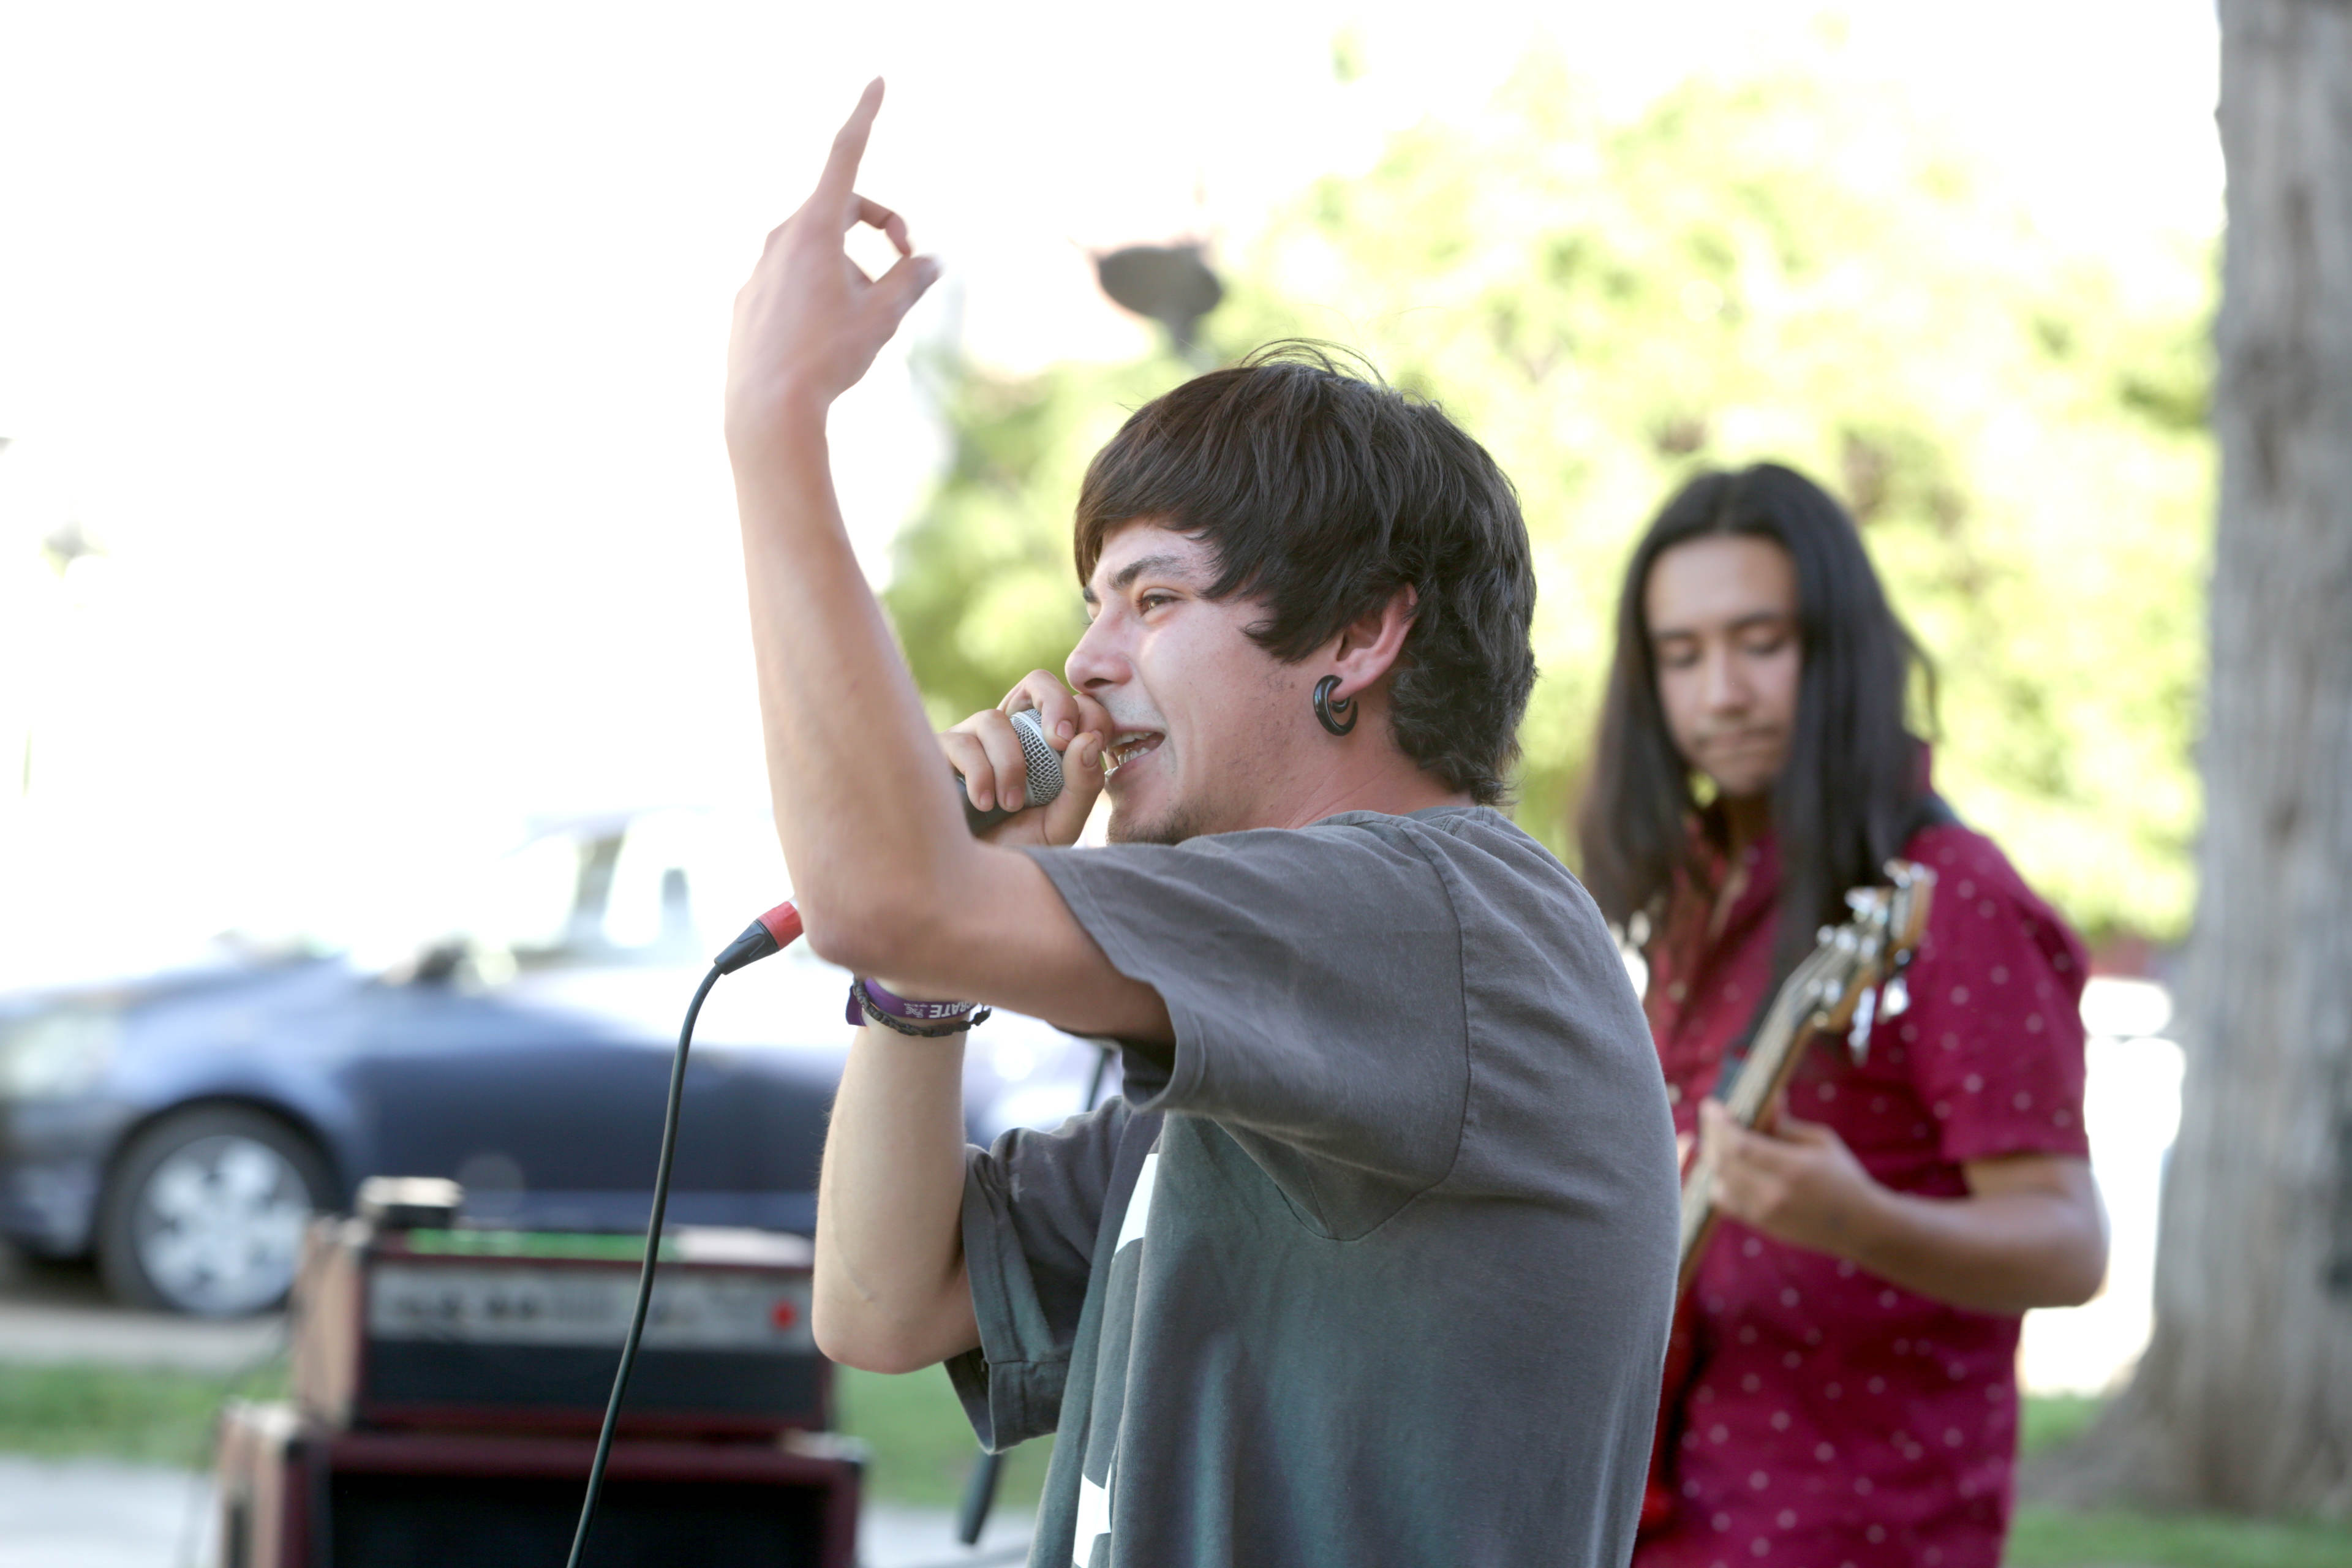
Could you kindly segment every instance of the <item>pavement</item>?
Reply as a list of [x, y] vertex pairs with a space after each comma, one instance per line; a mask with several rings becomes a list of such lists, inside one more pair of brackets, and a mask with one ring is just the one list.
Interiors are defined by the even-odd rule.
[[[217, 1520], [210, 1478], [200, 1472], [89, 1458], [51, 1459], [0, 1455], [0, 1568], [212, 1568], [217, 1562]], [[276, 1353], [284, 1342], [283, 1314], [221, 1322], [128, 1310], [108, 1300], [89, 1266], [29, 1259], [0, 1244], [0, 1361], [25, 1363], [92, 1362], [124, 1366], [162, 1366], [228, 1376]], [[955, 1542], [950, 1512], [869, 1502], [860, 1516], [860, 1562], [864, 1568], [1004, 1568], [1024, 1562], [1034, 1521], [1018, 1510], [1001, 1510], [975, 1549]]]
[[216, 1525], [208, 1479], [193, 1472], [89, 1459], [53, 1460], [0, 1457], [0, 1568], [191, 1568], [216, 1561]]
[[19, 1363], [90, 1362], [126, 1366], [163, 1366], [226, 1376], [274, 1353], [283, 1343], [284, 1318], [282, 1312], [234, 1320], [207, 1320], [127, 1309], [109, 1300], [89, 1263], [53, 1263], [30, 1258], [0, 1242], [0, 1359]]

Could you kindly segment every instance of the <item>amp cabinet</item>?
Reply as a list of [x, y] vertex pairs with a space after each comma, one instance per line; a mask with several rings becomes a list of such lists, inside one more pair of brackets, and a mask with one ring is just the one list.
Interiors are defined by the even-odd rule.
[[[590, 1438], [391, 1430], [336, 1430], [284, 1404], [233, 1404], [223, 1415], [218, 1463], [223, 1568], [502, 1568], [565, 1562], [595, 1445]], [[684, 1563], [698, 1568], [855, 1568], [860, 1469], [846, 1445], [824, 1434], [793, 1431], [769, 1442], [615, 1441], [584, 1563], [594, 1568], [643, 1568]]]

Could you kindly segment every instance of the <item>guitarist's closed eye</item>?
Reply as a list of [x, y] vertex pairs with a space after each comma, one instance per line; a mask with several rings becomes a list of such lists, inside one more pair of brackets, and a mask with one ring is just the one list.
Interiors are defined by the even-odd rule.
[[1661, 511], [1630, 563], [1596, 761], [1579, 823], [1588, 886], [1612, 920], [1646, 932], [1649, 1014], [1685, 1156], [1682, 1283], [1637, 1566], [1657, 1568], [1733, 1560], [1832, 1564], [1995, 1563], [2001, 1551], [2018, 1413], [2014, 1357], [2020, 1313], [2089, 1299], [2105, 1271], [2105, 1237], [2081, 1123], [2083, 948], [1989, 840], [1963, 826], [1930, 787], [1926, 747], [1906, 725], [1905, 700], [1926, 660], [1891, 609], [1851, 521], [1822, 489], [1789, 469], [1769, 465], [1696, 479]]

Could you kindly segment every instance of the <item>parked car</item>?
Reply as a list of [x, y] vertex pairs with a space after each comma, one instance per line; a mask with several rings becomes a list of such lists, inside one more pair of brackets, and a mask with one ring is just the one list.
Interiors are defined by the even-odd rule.
[[[489, 870], [450, 931], [387, 968], [343, 953], [244, 960], [108, 984], [0, 997], [0, 1234], [46, 1257], [95, 1256], [110, 1290], [130, 1302], [201, 1314], [249, 1313], [283, 1298], [306, 1216], [347, 1206], [359, 1182], [373, 1173], [453, 1176], [465, 1186], [469, 1220], [537, 1228], [624, 1231], [645, 1226], [672, 1051], [684, 1008], [710, 956], [779, 895], [784, 871], [765, 822], [676, 809], [552, 823]], [[722, 980], [703, 1010], [689, 1063], [669, 1217], [673, 1223], [811, 1230], [822, 1131], [846, 1046], [846, 974], [799, 947]], [[970, 1037], [966, 1089], [974, 1138], [1017, 1123], [1053, 1124], [1078, 1108], [1097, 1049], [1033, 1019], [1003, 1013]]]

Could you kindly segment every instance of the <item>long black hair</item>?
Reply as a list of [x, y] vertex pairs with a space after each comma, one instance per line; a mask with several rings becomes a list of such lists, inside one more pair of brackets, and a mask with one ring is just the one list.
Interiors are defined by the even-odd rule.
[[1880, 878], [1880, 868], [1930, 815], [1923, 744], [1906, 725], [1906, 700], [1915, 670], [1932, 717], [1933, 670], [1921, 648], [1893, 611], [1849, 514], [1828, 492], [1796, 470], [1769, 463], [1697, 476], [1665, 503], [1633, 552], [1620, 597], [1615, 644], [1592, 768], [1577, 818], [1586, 884], [1609, 919], [1630, 929], [1638, 914], [1656, 927], [1678, 879], [1706, 886], [1694, 825], [1715, 826], [1700, 813], [1694, 770], [1675, 745], [1658, 698], [1645, 595], [1653, 566], [1664, 552], [1696, 538], [1734, 535], [1769, 540], [1787, 553], [1796, 575], [1802, 669], [1790, 752], [1773, 792], [1772, 818], [1781, 868], [1781, 918], [1774, 946], [1775, 976], [1784, 976], [1813, 944], [1817, 927], [1844, 919], [1843, 892]]

